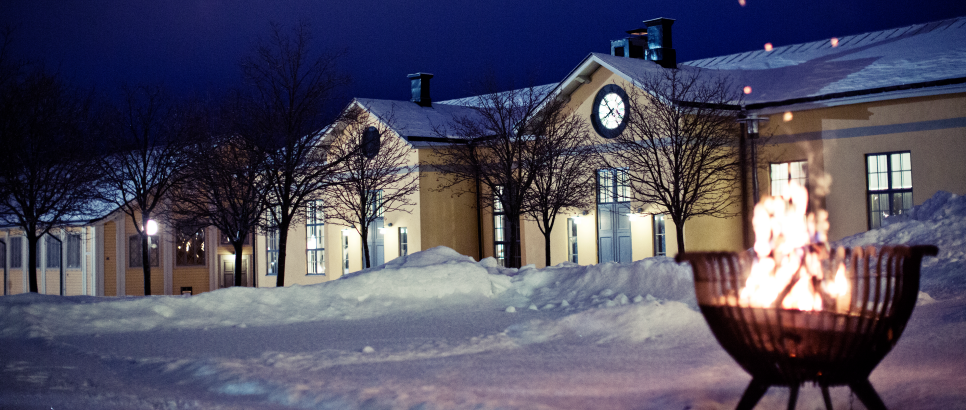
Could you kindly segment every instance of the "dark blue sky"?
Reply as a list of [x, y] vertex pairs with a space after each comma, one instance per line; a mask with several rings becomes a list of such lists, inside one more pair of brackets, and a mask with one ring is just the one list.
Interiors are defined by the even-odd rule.
[[409, 99], [407, 74], [421, 71], [433, 73], [433, 100], [466, 96], [471, 90], [471, 83], [490, 69], [522, 86], [531, 74], [539, 84], [559, 81], [590, 52], [609, 52], [609, 40], [623, 38], [625, 30], [641, 27], [641, 21], [661, 16], [676, 19], [673, 29], [674, 46], [681, 61], [758, 49], [768, 42], [779, 46], [966, 15], [966, 1], [859, 0], [855, 1], [748, 0], [743, 8], [737, 0], [568, 1], [562, 0], [433, 1], [203, 0], [86, 0], [82, 1], [4, 0], [0, 6], [0, 24], [17, 25], [17, 48], [23, 56], [42, 61], [82, 86], [95, 85], [102, 90], [113, 91], [119, 83], [160, 82], [185, 93], [225, 88], [238, 83], [238, 62], [256, 37], [267, 34], [269, 20], [289, 25], [300, 19], [311, 22], [318, 41], [327, 48], [347, 50], [341, 66], [354, 78], [348, 95], [369, 98]]

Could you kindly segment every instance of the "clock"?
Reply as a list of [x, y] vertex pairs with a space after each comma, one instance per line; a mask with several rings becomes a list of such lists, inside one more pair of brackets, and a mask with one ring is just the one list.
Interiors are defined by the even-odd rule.
[[591, 122], [596, 132], [604, 138], [611, 139], [620, 135], [626, 126], [629, 107], [627, 93], [619, 86], [615, 84], [608, 84], [601, 88], [596, 95], [593, 102], [591, 117]]

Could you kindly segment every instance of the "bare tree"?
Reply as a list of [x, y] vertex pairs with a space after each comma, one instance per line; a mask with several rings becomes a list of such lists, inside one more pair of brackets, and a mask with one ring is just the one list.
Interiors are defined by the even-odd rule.
[[636, 87], [630, 87], [626, 129], [608, 145], [604, 146], [605, 158], [614, 167], [629, 167], [629, 179], [635, 199], [646, 204], [653, 204], [670, 216], [676, 228], [676, 239], [679, 252], [685, 252], [685, 222], [697, 216], [729, 217], [735, 214], [732, 207], [737, 199], [739, 171], [737, 106], [742, 102], [741, 90], [725, 77], [720, 77], [705, 70], [689, 68], [665, 69], [634, 79]]
[[[334, 158], [346, 158], [337, 165], [338, 181], [328, 189], [324, 200], [327, 217], [354, 228], [364, 240], [368, 238], [374, 222], [387, 212], [400, 211], [409, 212], [407, 208], [415, 204], [409, 198], [418, 190], [416, 165], [410, 162], [416, 151], [407, 142], [393, 135], [386, 122], [391, 123], [391, 115], [379, 122], [372, 119], [362, 109], [354, 108], [336, 124], [332, 132], [329, 153]], [[371, 251], [367, 243], [363, 248], [365, 267], [369, 268], [372, 264]]]
[[97, 204], [94, 200], [98, 175], [92, 160], [97, 154], [94, 150], [95, 144], [90, 135], [91, 117], [91, 100], [66, 85], [55, 75], [40, 71], [25, 75], [22, 79], [9, 79], [0, 90], [0, 145], [4, 150], [4, 157], [0, 164], [0, 218], [5, 223], [19, 227], [27, 238], [28, 250], [29, 291], [39, 292], [37, 272], [37, 242], [53, 228], [93, 216]]
[[505, 260], [509, 267], [521, 267], [520, 236], [520, 218], [525, 214], [528, 194], [546, 158], [535, 152], [534, 147], [535, 135], [541, 135], [540, 108], [546, 94], [543, 89], [534, 86], [502, 92], [493, 76], [480, 83], [478, 96], [470, 98], [471, 114], [457, 116], [445, 129], [438, 130], [439, 136], [458, 135], [463, 139], [433, 145], [433, 164], [441, 173], [441, 186], [453, 190], [458, 195], [472, 192], [460, 187], [475, 186], [477, 190], [490, 193], [473, 192], [481, 197], [482, 206], [502, 211], [505, 217], [507, 242]]
[[318, 140], [323, 129], [332, 120], [325, 115], [350, 79], [336, 68], [340, 55], [319, 53], [314, 48], [313, 37], [307, 23], [301, 22], [288, 34], [280, 24], [272, 24], [270, 36], [256, 45], [251, 55], [242, 60], [242, 68], [249, 90], [248, 121], [245, 127], [238, 128], [237, 132], [251, 139], [258, 139], [267, 156], [268, 201], [271, 211], [268, 224], [278, 229], [279, 241], [276, 286], [284, 286], [285, 282], [288, 231], [291, 225], [304, 219], [306, 204], [320, 197], [322, 192], [332, 181], [333, 166], [339, 163], [318, 146]]
[[550, 236], [558, 215], [564, 210], [585, 208], [593, 205], [596, 184], [595, 173], [598, 156], [591, 140], [586, 121], [567, 108], [566, 100], [549, 98], [541, 109], [536, 129], [540, 130], [540, 134], [534, 135], [532, 148], [535, 156], [541, 156], [543, 160], [534, 162], [544, 164], [536, 169], [532, 187], [525, 194], [523, 208], [528, 219], [534, 220], [544, 237], [545, 245], [545, 265], [551, 266], [551, 243]]
[[99, 162], [101, 172], [104, 176], [106, 200], [112, 202], [130, 217], [140, 238], [145, 295], [152, 295], [151, 280], [150, 238], [147, 231], [148, 221], [156, 218], [165, 219], [166, 210], [164, 206], [169, 190], [177, 183], [186, 160], [187, 132], [184, 108], [176, 105], [162, 87], [142, 85], [137, 87], [124, 87], [124, 99], [113, 115], [113, 129], [104, 135], [109, 153], [103, 156]]
[[208, 114], [194, 120], [192, 126], [197, 143], [190, 148], [186, 172], [188, 176], [171, 191], [173, 217], [180, 225], [192, 227], [214, 226], [219, 229], [233, 248], [235, 257], [234, 286], [242, 286], [242, 249], [246, 239], [262, 225], [268, 208], [265, 200], [269, 182], [265, 177], [268, 161], [257, 141], [229, 132], [235, 123], [235, 117], [240, 111], [236, 99], [222, 107], [216, 115]]

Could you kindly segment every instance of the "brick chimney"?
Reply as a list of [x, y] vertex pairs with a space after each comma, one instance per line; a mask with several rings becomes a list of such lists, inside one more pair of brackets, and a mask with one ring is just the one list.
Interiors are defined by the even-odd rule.
[[417, 73], [408, 75], [408, 77], [411, 81], [411, 86], [412, 96], [411, 101], [423, 107], [432, 107], [432, 102], [430, 92], [430, 80], [433, 76], [433, 74], [427, 73]]

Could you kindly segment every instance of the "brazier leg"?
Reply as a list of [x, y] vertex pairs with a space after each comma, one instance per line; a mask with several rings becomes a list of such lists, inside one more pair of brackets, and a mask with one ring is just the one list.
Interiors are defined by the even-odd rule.
[[865, 406], [870, 410], [887, 410], [883, 402], [870, 383], [867, 379], [862, 379], [850, 382], [849, 385], [851, 389]]
[[743, 395], [736, 408], [736, 410], [752, 410], [754, 407], [769, 388], [770, 384], [759, 380], [755, 378], [753, 378]]
[[829, 386], [826, 384], [822, 384], [821, 389], [825, 405], [827, 410], [833, 410], [832, 404], [829, 391]]
[[799, 385], [795, 385], [790, 387], [790, 393], [788, 405], [787, 410], [795, 410], [800, 387]]

